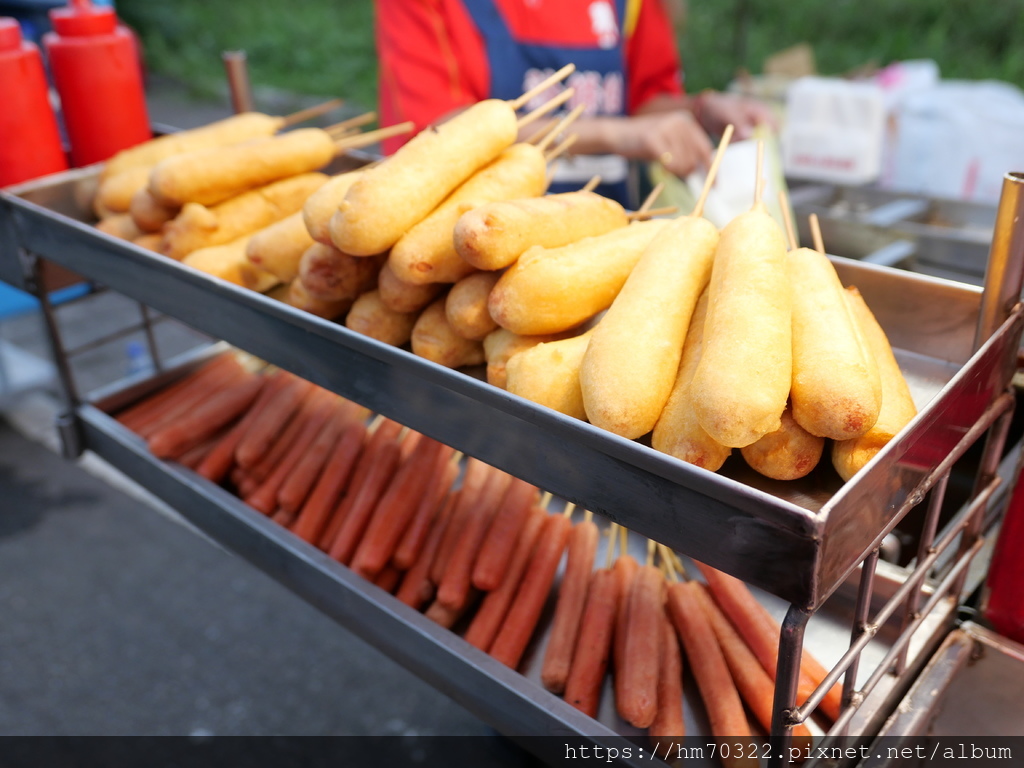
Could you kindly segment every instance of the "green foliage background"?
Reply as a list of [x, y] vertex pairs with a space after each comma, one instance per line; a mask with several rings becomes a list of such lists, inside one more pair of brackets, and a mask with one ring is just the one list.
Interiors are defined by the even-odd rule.
[[[801, 41], [813, 43], [819, 72], [842, 73], [869, 63], [881, 65], [900, 59], [931, 58], [938, 62], [944, 78], [1000, 79], [1024, 86], [1024, 0], [734, 0], [673, 0], [679, 10], [677, 28], [689, 89], [723, 88], [740, 67], [757, 74], [768, 55]], [[206, 94], [224, 86], [221, 51], [243, 49], [247, 52], [252, 83], [309, 94], [344, 97], [365, 107], [375, 103], [376, 69], [373, 41], [373, 8], [370, 0], [260, 0], [251, 4], [218, 0], [176, 0], [172, 4], [144, 0], [118, 0], [118, 13], [141, 34], [150, 70], [180, 79]]]

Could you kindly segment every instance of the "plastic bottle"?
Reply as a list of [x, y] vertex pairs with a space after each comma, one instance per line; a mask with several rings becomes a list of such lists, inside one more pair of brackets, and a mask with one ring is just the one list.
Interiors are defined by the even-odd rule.
[[15, 19], [0, 17], [0, 119], [0, 187], [6, 186], [67, 169], [67, 159], [62, 144], [57, 120], [49, 100], [48, 87], [38, 48], [32, 42], [23, 40], [19, 24]]
[[56, 88], [60, 96], [64, 120], [71, 146], [71, 161], [75, 166], [86, 165], [104, 160], [123, 149], [152, 137], [147, 111], [138, 50], [131, 32], [119, 23], [113, 8], [94, 6], [87, 0], [72, 0], [72, 5], [51, 10], [49, 14], [54, 29], [42, 37]]
[[983, 601], [983, 612], [986, 619], [998, 633], [1024, 644], [1024, 555], [1024, 478], [1019, 477], [1011, 496], [996, 544], [987, 576]]

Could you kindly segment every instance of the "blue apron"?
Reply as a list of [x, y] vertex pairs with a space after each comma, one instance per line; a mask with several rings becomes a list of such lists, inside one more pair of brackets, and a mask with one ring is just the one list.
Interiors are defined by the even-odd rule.
[[[514, 39], [493, 0], [461, 0], [484, 40], [491, 76], [489, 97], [513, 100], [525, 91], [524, 82], [528, 70], [555, 71], [569, 63], [576, 64], [576, 73], [595, 73], [603, 84], [609, 75], [619, 76], [621, 85], [621, 96], [619, 108], [607, 112], [603, 99], [597, 114], [615, 116], [624, 114], [626, 97], [624, 43], [622, 27], [625, 17], [626, 0], [613, 0], [619, 26], [619, 43], [611, 48], [587, 47], [561, 47], [553, 45], [520, 42]], [[597, 187], [596, 192], [618, 201], [624, 205], [628, 205], [628, 186], [624, 174], [621, 179], [604, 181]], [[588, 179], [588, 178], [552, 182], [549, 192], [565, 192], [579, 189]], [[627, 163], [619, 158], [607, 158], [615, 167], [624, 168]]]

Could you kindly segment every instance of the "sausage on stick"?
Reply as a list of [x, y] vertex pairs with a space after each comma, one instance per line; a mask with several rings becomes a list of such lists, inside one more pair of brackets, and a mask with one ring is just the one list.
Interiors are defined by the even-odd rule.
[[431, 470], [430, 479], [408, 525], [404, 531], [392, 557], [392, 561], [398, 569], [409, 570], [418, 559], [433, 526], [437, 514], [445, 502], [458, 475], [461, 453], [454, 454], [451, 448], [445, 446], [440, 452], [434, 466]]
[[402, 602], [417, 610], [434, 598], [435, 584], [430, 577], [430, 570], [441, 541], [445, 534], [454, 507], [458, 501], [459, 492], [455, 491], [447, 496], [412, 567], [407, 571], [396, 596]]
[[537, 488], [517, 478], [513, 478], [509, 488], [502, 500], [488, 529], [472, 572], [472, 585], [483, 591], [492, 591], [500, 586], [503, 575], [507, 570], [521, 530], [531, 509], [537, 500]]

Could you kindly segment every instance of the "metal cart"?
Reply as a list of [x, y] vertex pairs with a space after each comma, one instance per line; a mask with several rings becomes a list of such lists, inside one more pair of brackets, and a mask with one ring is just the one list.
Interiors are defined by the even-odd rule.
[[[792, 725], [807, 719], [833, 682], [844, 679], [844, 713], [825, 736], [868, 740], [876, 736], [955, 623], [961, 596], [978, 584], [978, 571], [970, 569], [1000, 511], [1017, 462], [1006, 441], [1015, 397], [1011, 390], [1024, 318], [1019, 299], [1024, 268], [1024, 176], [1007, 176], [984, 289], [854, 260], [833, 258], [843, 282], [857, 285], [889, 336], [920, 407], [918, 415], [857, 477], [845, 484], [825, 465], [803, 480], [784, 484], [758, 476], [735, 459], [716, 475], [498, 390], [466, 372], [450, 370], [97, 232], [76, 203], [75, 190], [95, 169], [64, 173], [0, 192], [0, 278], [45, 298], [43, 265], [55, 263], [342, 395], [687, 555], [745, 580], [783, 623], [769, 764], [782, 764]], [[181, 467], [154, 459], [141, 440], [106, 414], [166, 381], [173, 371], [105, 393], [102, 399], [78, 394], [65, 364], [60, 366], [68, 403], [60, 428], [69, 458], [90, 449], [176, 508], [200, 529], [511, 737], [574, 736], [599, 745], [641, 735], [617, 718], [610, 704], [593, 720], [542, 688], [538, 682], [544, 635], [535, 641], [520, 672], [512, 671], [384, 593], [217, 487]], [[879, 560], [884, 537], [912, 515], [919, 520], [916, 554], [902, 567]], [[799, 708], [795, 703], [800, 655], [805, 647], [833, 669], [821, 687]], [[707, 722], [691, 687], [686, 712], [689, 733], [707, 733]], [[949, 490], [966, 465], [972, 479], [962, 493]], [[553, 761], [565, 754], [543, 754], [550, 742], [526, 740], [525, 745]], [[66, 360], [57, 333], [53, 334], [57, 360]]]

